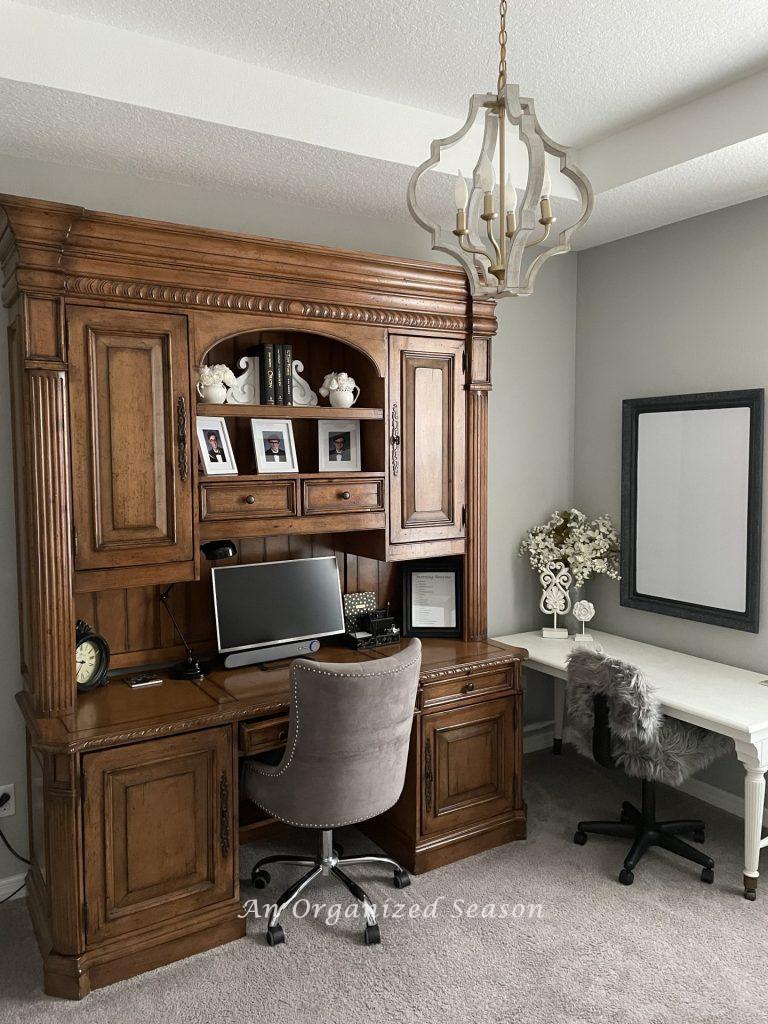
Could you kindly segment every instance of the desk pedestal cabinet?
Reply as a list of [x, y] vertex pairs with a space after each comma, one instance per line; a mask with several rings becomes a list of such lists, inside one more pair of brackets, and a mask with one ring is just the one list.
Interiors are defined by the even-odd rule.
[[[0, 264], [8, 312], [23, 690], [18, 696], [27, 731], [30, 838], [29, 905], [45, 967], [45, 991], [68, 998], [243, 935], [237, 862], [239, 841], [254, 842], [277, 826], [238, 800], [238, 758], [282, 743], [290, 698], [287, 667], [211, 671], [200, 684], [168, 679], [156, 690], [131, 690], [119, 677], [137, 667], [169, 665], [183, 653], [157, 598], [171, 582], [173, 612], [201, 658], [215, 653], [210, 564], [198, 552], [205, 541], [233, 538], [240, 564], [333, 554], [346, 592], [371, 591], [399, 617], [403, 561], [451, 558], [464, 577], [461, 639], [427, 641], [405, 789], [397, 806], [366, 826], [372, 836], [416, 873], [525, 835], [521, 766], [520, 664], [525, 655], [486, 641], [487, 424], [494, 304], [469, 295], [465, 274], [456, 268], [120, 217], [12, 196], [0, 196]], [[237, 372], [242, 357], [263, 343], [289, 345], [314, 389], [332, 371], [347, 370], [362, 390], [352, 409], [198, 403], [195, 386], [199, 367], [223, 362]], [[85, 695], [75, 692], [75, 620], [87, 620], [109, 643], [114, 678], [106, 688]], [[291, 419], [299, 473], [258, 474], [250, 420]], [[318, 419], [357, 419], [360, 430], [360, 470], [347, 473], [320, 470]], [[197, 455], [197, 415], [225, 418], [239, 474], [206, 477]], [[380, 655], [330, 647], [317, 657], [346, 661]]]

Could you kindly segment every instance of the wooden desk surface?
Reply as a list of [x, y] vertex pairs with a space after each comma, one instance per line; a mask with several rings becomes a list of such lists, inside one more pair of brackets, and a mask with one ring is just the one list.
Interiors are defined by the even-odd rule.
[[[244, 719], [262, 717], [285, 711], [290, 702], [289, 676], [290, 662], [280, 662], [265, 670], [254, 666], [236, 669], [214, 668], [201, 683], [172, 679], [158, 671], [164, 685], [146, 689], [132, 690], [125, 681], [129, 676], [114, 677], [107, 686], [79, 696], [73, 715], [47, 719], [34, 718], [26, 692], [16, 696], [39, 747], [59, 752], [97, 749]], [[490, 640], [469, 642], [447, 639], [423, 640], [421, 682], [430, 682], [524, 659], [527, 653]], [[324, 662], [347, 663], [381, 658], [395, 653], [401, 646], [359, 651], [328, 644], [310, 659]]]

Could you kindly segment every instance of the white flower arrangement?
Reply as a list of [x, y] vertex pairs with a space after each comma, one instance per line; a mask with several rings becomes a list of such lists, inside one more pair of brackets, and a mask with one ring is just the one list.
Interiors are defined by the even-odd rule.
[[214, 386], [225, 384], [229, 387], [233, 386], [235, 382], [235, 376], [232, 370], [224, 364], [217, 364], [212, 366], [204, 365], [199, 367], [198, 374], [199, 383], [203, 386]]
[[619, 579], [619, 538], [609, 516], [605, 515], [589, 521], [584, 513], [577, 509], [554, 511], [547, 522], [529, 530], [522, 541], [519, 552], [521, 556], [527, 554], [532, 568], [538, 573], [544, 571], [554, 562], [562, 562], [572, 575], [574, 585], [579, 588], [594, 575], [605, 575], [613, 579]]

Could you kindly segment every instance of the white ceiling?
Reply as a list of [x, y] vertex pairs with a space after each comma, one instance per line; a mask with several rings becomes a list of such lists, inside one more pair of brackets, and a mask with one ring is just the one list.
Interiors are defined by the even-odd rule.
[[[497, 17], [495, 0], [321, 0], [304, 6], [269, 0], [36, 0], [26, 5], [0, 0], [0, 153], [231, 190], [267, 194], [275, 199], [395, 220], [407, 218], [403, 194], [413, 166], [426, 156], [430, 139], [453, 131], [464, 117], [470, 93], [494, 88]], [[738, 9], [724, 0], [512, 0], [509, 11], [510, 76], [535, 98], [541, 124], [556, 140], [580, 147], [580, 162], [595, 183], [598, 203], [581, 244], [594, 245], [768, 192], [768, 6], [764, 0], [743, 0]]]

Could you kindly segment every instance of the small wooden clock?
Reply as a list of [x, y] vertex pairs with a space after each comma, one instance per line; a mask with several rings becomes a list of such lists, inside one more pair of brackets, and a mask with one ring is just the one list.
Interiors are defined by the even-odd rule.
[[76, 679], [78, 692], [87, 692], [107, 683], [110, 658], [110, 648], [104, 638], [95, 633], [90, 626], [83, 620], [78, 620], [76, 624]]

